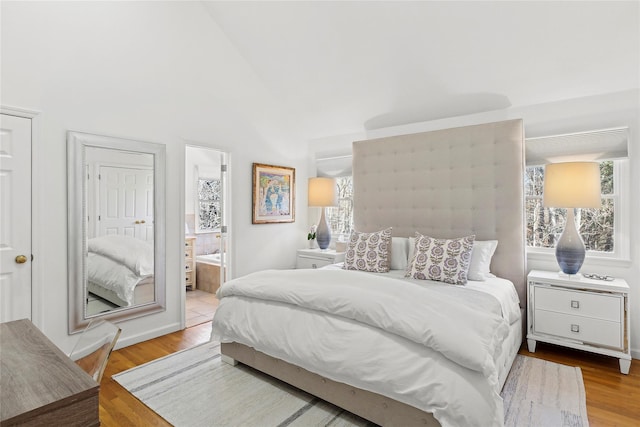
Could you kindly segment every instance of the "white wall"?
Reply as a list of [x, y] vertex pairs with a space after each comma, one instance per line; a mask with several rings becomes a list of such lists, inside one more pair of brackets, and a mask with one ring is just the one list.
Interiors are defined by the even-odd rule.
[[[282, 165], [296, 168], [298, 182], [306, 182], [308, 162], [306, 148], [284, 131], [289, 125], [271, 117], [287, 117], [276, 109], [273, 96], [255, 76], [198, 2], [1, 2], [1, 105], [40, 110], [37, 141], [34, 151], [34, 187], [37, 210], [33, 212], [33, 220], [44, 233], [34, 236], [34, 323], [63, 350], [69, 351], [76, 338], [67, 335], [66, 131], [73, 130], [167, 144], [166, 245], [167, 308], [165, 312], [124, 322], [120, 344], [128, 344], [179, 329], [182, 318], [182, 241], [184, 234], [184, 158], [185, 140], [232, 153], [231, 180], [233, 199], [233, 263], [236, 276], [260, 269], [294, 267], [295, 249], [305, 244], [306, 221], [284, 224], [251, 225], [251, 162]], [[306, 218], [306, 191], [297, 187], [296, 210]]]
[[[583, 269], [624, 278], [631, 286], [631, 345], [633, 358], [640, 358], [640, 285], [640, 222], [640, 192], [637, 188], [640, 178], [640, 91], [634, 89], [628, 91], [530, 106], [517, 107], [467, 116], [455, 117], [429, 122], [417, 123], [353, 134], [322, 138], [310, 142], [310, 158], [321, 157], [328, 153], [332, 154], [350, 152], [352, 141], [441, 129], [518, 118], [523, 118], [526, 137], [535, 137], [624, 126], [629, 126], [630, 150], [630, 208], [631, 212], [630, 261], [607, 261], [595, 259], [587, 256]], [[547, 256], [528, 254], [527, 265], [528, 270], [535, 269], [558, 270], [554, 254], [545, 255]]]

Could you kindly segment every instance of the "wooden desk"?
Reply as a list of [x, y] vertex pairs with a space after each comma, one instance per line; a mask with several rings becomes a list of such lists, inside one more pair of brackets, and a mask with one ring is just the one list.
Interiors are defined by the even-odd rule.
[[99, 385], [55, 345], [27, 319], [0, 324], [0, 426], [24, 425], [28, 426], [45, 425], [84, 426], [99, 426]]

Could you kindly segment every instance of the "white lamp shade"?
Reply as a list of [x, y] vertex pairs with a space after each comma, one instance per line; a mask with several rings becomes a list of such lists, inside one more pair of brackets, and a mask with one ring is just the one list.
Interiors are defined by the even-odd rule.
[[323, 177], [315, 177], [309, 179], [308, 186], [308, 206], [322, 207], [337, 206], [338, 204], [337, 189], [335, 179]]
[[601, 208], [600, 168], [598, 162], [567, 162], [549, 164], [545, 166], [543, 201], [544, 207], [571, 208]]

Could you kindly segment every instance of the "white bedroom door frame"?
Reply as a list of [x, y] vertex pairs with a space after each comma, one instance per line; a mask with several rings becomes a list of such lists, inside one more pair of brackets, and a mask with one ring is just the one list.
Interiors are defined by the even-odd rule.
[[[195, 143], [186, 143], [184, 151], [184, 159], [183, 159], [185, 182], [182, 188], [186, 189], [186, 175], [191, 173], [186, 170], [186, 165], [187, 151], [191, 148], [208, 150], [219, 153], [221, 167], [220, 171], [221, 187], [221, 216], [220, 249], [221, 254], [220, 265], [220, 284], [233, 277], [232, 272], [232, 240], [231, 189], [231, 153], [222, 149], [212, 147]], [[186, 323], [186, 288], [185, 283], [181, 283], [182, 295], [182, 328], [184, 328]], [[182, 217], [185, 217], [186, 206], [185, 202], [186, 196], [186, 191], [183, 200], [183, 204]], [[197, 185], [197, 177], [194, 184]]]
[[230, 271], [230, 249], [231, 245], [230, 238], [230, 222], [231, 216], [229, 212], [231, 205], [229, 202], [230, 166], [230, 154], [220, 150], [221, 162], [221, 210], [221, 221], [220, 244], [221, 252], [220, 284], [222, 285], [229, 276], [228, 271]]

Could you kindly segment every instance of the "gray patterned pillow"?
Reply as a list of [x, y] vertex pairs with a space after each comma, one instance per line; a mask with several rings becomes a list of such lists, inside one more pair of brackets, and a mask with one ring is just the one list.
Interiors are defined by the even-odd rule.
[[385, 273], [389, 271], [390, 266], [389, 257], [389, 253], [391, 238], [391, 233], [392, 227], [387, 229], [372, 233], [365, 233], [354, 231], [351, 234], [347, 247], [343, 269]]
[[407, 269], [405, 276], [416, 279], [440, 281], [446, 283], [463, 285], [467, 283], [467, 277], [475, 235], [452, 239], [438, 239], [422, 235], [416, 231], [414, 254]]

